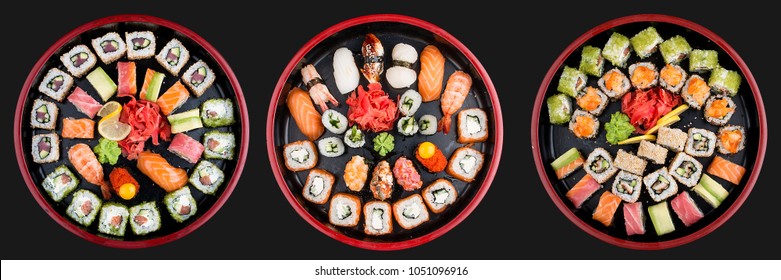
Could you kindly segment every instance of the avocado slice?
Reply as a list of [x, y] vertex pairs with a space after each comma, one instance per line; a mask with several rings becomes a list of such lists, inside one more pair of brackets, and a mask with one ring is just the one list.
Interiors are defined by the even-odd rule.
[[699, 184], [698, 184], [692, 189], [709, 204], [713, 207], [716, 208], [720, 205], [721, 201], [708, 191], [703, 185]]
[[551, 166], [556, 170], [563, 168], [565, 166], [575, 160], [582, 157], [579, 151], [575, 148], [572, 148], [566, 152], [558, 158], [551, 163]]
[[706, 174], [702, 174], [699, 184], [703, 186], [708, 192], [721, 202], [723, 202], [730, 193], [720, 184]]
[[656, 232], [658, 236], [673, 232], [675, 229], [668, 207], [667, 201], [648, 207], [648, 212], [654, 226]]
[[105, 103], [115, 94], [117, 90], [117, 86], [114, 82], [101, 67], [98, 67], [89, 74], [88, 73], [87, 79], [98, 92]]
[[159, 96], [161, 89], [162, 84], [165, 77], [165, 74], [159, 72], [155, 72], [150, 82], [146, 92], [146, 96], [142, 96], [142, 98], [149, 101], [156, 102]]
[[200, 111], [198, 108], [194, 108], [194, 109], [180, 113], [170, 115], [167, 117], [169, 122], [171, 126], [171, 131], [173, 134], [187, 131], [203, 127], [200, 117]]

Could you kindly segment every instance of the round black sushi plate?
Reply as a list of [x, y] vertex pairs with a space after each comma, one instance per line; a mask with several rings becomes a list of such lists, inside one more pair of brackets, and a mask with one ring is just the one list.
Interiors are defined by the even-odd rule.
[[[227, 200], [237, 183], [244, 165], [248, 146], [249, 126], [244, 98], [238, 82], [226, 61], [206, 40], [187, 28], [163, 19], [145, 15], [116, 15], [89, 22], [73, 30], [54, 43], [37, 62], [26, 80], [16, 107], [14, 135], [17, 160], [23, 177], [31, 193], [46, 213], [67, 230], [89, 241], [106, 246], [122, 248], [141, 248], [161, 245], [178, 239], [191, 233], [212, 217]], [[71, 200], [71, 194], [59, 202], [53, 201], [41, 186], [47, 175], [59, 166], [65, 165], [81, 180], [77, 189], [87, 189], [100, 197], [100, 187], [86, 182], [69, 161], [67, 153], [70, 147], [78, 143], [85, 143], [92, 147], [96, 146], [100, 137], [96, 126], [93, 139], [61, 139], [59, 160], [52, 163], [39, 164], [32, 162], [31, 143], [33, 135], [54, 132], [61, 136], [62, 118], [89, 118], [77, 110], [67, 99], [58, 102], [39, 92], [38, 85], [50, 68], [57, 68], [68, 73], [58, 57], [77, 44], [85, 44], [91, 48], [91, 40], [110, 32], [117, 32], [124, 38], [124, 32], [148, 31], [155, 33], [157, 44], [156, 53], [171, 39], [176, 38], [189, 50], [191, 56], [180, 73], [181, 76], [187, 68], [198, 60], [203, 60], [215, 72], [216, 80], [199, 98], [192, 95], [175, 113], [197, 108], [205, 101], [214, 98], [229, 98], [234, 102], [235, 125], [214, 129], [233, 133], [237, 141], [234, 160], [209, 160], [225, 171], [225, 180], [214, 195], [206, 195], [190, 185], [190, 190], [197, 203], [197, 213], [180, 224], [171, 218], [163, 201], [166, 192], [138, 170], [135, 160], [128, 160], [121, 155], [116, 165], [102, 164], [106, 181], [113, 167], [126, 167], [141, 186], [138, 194], [130, 200], [124, 200], [115, 193], [109, 201], [119, 203], [129, 207], [148, 201], [156, 202], [161, 218], [161, 229], [146, 235], [135, 235], [128, 224], [124, 237], [103, 234], [98, 231], [99, 217], [87, 228], [68, 218], [65, 212]], [[38, 98], [53, 102], [59, 107], [59, 113], [56, 129], [52, 131], [30, 128], [30, 117], [33, 101]], [[180, 79], [167, 71], [153, 58], [136, 60], [137, 87], [140, 92], [147, 68], [166, 74], [160, 94]], [[161, 140], [158, 146], [147, 140], [145, 150], [160, 154], [173, 166], [185, 169], [189, 177], [195, 165], [188, 162], [167, 150], [169, 142]], [[99, 102], [104, 103], [85, 76], [75, 79], [74, 87], [79, 86]], [[117, 62], [106, 65], [99, 58], [96, 65], [102, 68], [117, 83]], [[185, 132], [191, 137], [199, 141], [204, 133], [212, 129], [206, 127]], [[130, 101], [129, 97], [115, 97], [110, 98], [122, 104]], [[118, 61], [128, 61], [126, 55]]]
[[[287, 199], [298, 214], [310, 224], [324, 234], [349, 245], [372, 250], [399, 250], [424, 244], [444, 234], [464, 220], [478, 204], [489, 188], [499, 163], [502, 146], [502, 119], [496, 92], [485, 70], [471, 52], [453, 36], [435, 25], [412, 17], [387, 14], [353, 18], [328, 28], [313, 38], [297, 52], [279, 79], [269, 108], [267, 130], [267, 145], [270, 162], [279, 186]], [[328, 105], [346, 116], [349, 107], [345, 102], [350, 93], [343, 95], [338, 92], [333, 76], [332, 55], [337, 48], [346, 47], [352, 51], [357, 65], [362, 66], [361, 45], [367, 33], [373, 33], [379, 38], [385, 50], [385, 70], [390, 67], [392, 47], [399, 43], [405, 43], [414, 47], [418, 53], [427, 45], [436, 45], [446, 58], [444, 81], [456, 70], [461, 70], [469, 74], [473, 80], [472, 88], [461, 109], [481, 108], [488, 113], [489, 139], [482, 143], [476, 143], [471, 147], [485, 154], [485, 163], [475, 180], [469, 184], [451, 177], [444, 172], [430, 173], [414, 158], [417, 145], [425, 141], [433, 142], [449, 159], [455, 149], [466, 145], [456, 143], [457, 133], [453, 128], [448, 135], [440, 132], [430, 136], [421, 135], [405, 136], [398, 133], [395, 122], [393, 131], [387, 131], [395, 137], [395, 149], [383, 158], [373, 151], [372, 140], [377, 133], [367, 132], [365, 146], [355, 149], [347, 147], [343, 155], [331, 158], [320, 155], [316, 168], [324, 169], [333, 174], [336, 180], [331, 196], [338, 193], [347, 193], [360, 196], [362, 204], [374, 200], [368, 186], [358, 193], [348, 190], [343, 179], [345, 164], [355, 155], [363, 156], [369, 162], [370, 174], [375, 165], [382, 160], [387, 160], [392, 166], [399, 157], [404, 156], [413, 161], [422, 178], [423, 188], [438, 178], [445, 178], [452, 182], [458, 193], [458, 199], [439, 215], [431, 212], [429, 221], [409, 230], [403, 228], [393, 221], [393, 231], [387, 235], [375, 236], [365, 234], [363, 214], [356, 227], [340, 227], [330, 224], [328, 217], [329, 202], [319, 206], [305, 200], [302, 195], [302, 188], [310, 171], [292, 172], [286, 169], [282, 152], [283, 146], [288, 143], [308, 139], [301, 132], [292, 118], [285, 102], [289, 91], [294, 87], [305, 88], [299, 71], [304, 65], [313, 64], [338, 102], [339, 106]], [[431, 114], [440, 119], [443, 114], [438, 101], [423, 103], [415, 115], [416, 120], [425, 114]], [[405, 191], [396, 183], [391, 197], [385, 201], [392, 203], [423, 190]], [[393, 89], [382, 74], [382, 89], [395, 101], [406, 89]], [[338, 136], [326, 130], [320, 138]], [[366, 88], [368, 81], [361, 76], [360, 85]], [[421, 64], [418, 60], [412, 67], [418, 72]], [[417, 81], [409, 87], [417, 90]]]
[[[683, 19], [665, 15], [641, 14], [614, 19], [591, 29], [575, 40], [557, 59], [549, 70], [536, 96], [531, 131], [534, 158], [540, 178], [552, 200], [567, 218], [584, 231], [601, 240], [614, 245], [632, 249], [651, 250], [671, 248], [692, 242], [714, 231], [734, 214], [746, 199], [754, 186], [764, 158], [767, 138], [767, 128], [764, 107], [758, 87], [749, 69], [737, 53], [721, 38], [704, 27]], [[688, 192], [704, 215], [702, 219], [688, 227], [684, 225], [673, 210], [669, 209], [675, 228], [673, 232], [661, 236], [657, 235], [647, 211], [648, 206], [656, 204], [644, 190], [639, 199], [643, 204], [646, 234], [627, 236], [625, 229], [622, 206], [617, 210], [610, 227], [592, 219], [592, 215], [598, 204], [601, 192], [609, 191], [614, 179], [609, 180], [578, 209], [564, 196], [586, 173], [582, 168], [561, 180], [557, 178], [550, 164], [558, 157], [571, 148], [577, 148], [585, 159], [591, 151], [598, 147], [604, 148], [614, 156], [620, 148], [633, 153], [637, 153], [637, 144], [625, 145], [611, 145], [606, 139], [604, 127], [613, 113], [621, 110], [621, 103], [613, 100], [598, 118], [600, 122], [599, 133], [595, 139], [586, 140], [575, 137], [566, 125], [550, 125], [545, 98], [557, 93], [558, 81], [564, 66], [579, 67], [581, 48], [588, 45], [602, 48], [614, 31], [629, 37], [652, 25], [664, 40], [676, 35], [684, 36], [693, 49], [717, 50], [719, 64], [726, 69], [737, 71], [743, 77], [738, 93], [733, 98], [737, 109], [728, 124], [744, 126], [746, 133], [746, 148], [736, 154], [725, 155], [715, 151], [713, 156], [697, 158], [706, 170], [715, 156], [720, 156], [745, 168], [746, 172], [738, 186], [709, 174], [730, 193], [716, 209], [707, 203], [689, 187], [679, 184], [679, 192]], [[712, 125], [705, 121], [703, 111], [690, 108], [680, 115], [681, 120], [670, 126], [685, 131], [692, 127], [703, 128], [716, 133], [719, 127]], [[634, 51], [626, 65], [641, 61], [652, 62], [659, 70], [665, 65], [660, 53], [656, 51], [652, 56], [640, 60]], [[676, 153], [670, 150], [665, 165], [647, 164], [645, 175], [669, 164]], [[587, 85], [597, 87], [597, 78], [589, 75]], [[680, 66], [688, 71], [688, 58]], [[605, 61], [605, 71], [614, 67]], [[699, 74], [708, 81], [709, 73]], [[628, 74], [626, 67], [621, 71]]]

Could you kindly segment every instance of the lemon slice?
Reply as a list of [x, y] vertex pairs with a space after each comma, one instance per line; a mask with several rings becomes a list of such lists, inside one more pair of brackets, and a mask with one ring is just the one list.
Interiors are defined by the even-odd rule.
[[666, 119], [660, 119], [655, 126], [648, 130], [645, 134], [645, 135], [649, 135], [657, 132], [658, 129], [663, 126], [668, 126], [678, 121], [680, 121], [680, 117], [676, 115]]
[[127, 124], [118, 121], [118, 116], [104, 118], [99, 122], [98, 127], [98, 131], [101, 136], [107, 139], [114, 141], [119, 141], [124, 139], [128, 136], [131, 131], [131, 126]]
[[116, 111], [121, 111], [122, 107], [122, 105], [116, 101], [110, 101], [103, 105], [99, 111], [97, 112], [97, 116], [101, 117], [105, 117], [110, 114]]
[[619, 145], [632, 144], [640, 143], [643, 140], [652, 141], [656, 140], [656, 136], [654, 135], [643, 135], [634, 137], [618, 142]]

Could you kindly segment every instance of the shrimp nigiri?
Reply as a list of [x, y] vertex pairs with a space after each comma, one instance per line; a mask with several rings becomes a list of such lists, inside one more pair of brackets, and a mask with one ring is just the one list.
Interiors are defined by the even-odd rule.
[[68, 153], [69, 160], [77, 171], [87, 182], [100, 186], [103, 198], [107, 199], [111, 198], [111, 189], [105, 180], [102, 166], [98, 161], [95, 155], [90, 147], [82, 142], [71, 147]]
[[362, 54], [364, 58], [364, 63], [361, 71], [366, 79], [371, 83], [380, 83], [380, 76], [384, 70], [383, 58], [384, 56], [384, 49], [379, 39], [374, 34], [370, 33], [366, 35], [366, 37], [362, 44]]
[[310, 64], [302, 68], [301, 72], [303, 80], [309, 91], [310, 96], [314, 102], [319, 105], [322, 111], [329, 110], [325, 102], [329, 101], [335, 106], [339, 105], [338, 101], [333, 97], [314, 66]]
[[451, 116], [457, 112], [462, 106], [470, 90], [472, 83], [471, 77], [466, 73], [462, 71], [455, 71], [449, 78], [442, 96], [441, 105], [443, 116], [438, 125], [438, 131], [442, 131], [446, 134], [449, 132], [452, 120]]

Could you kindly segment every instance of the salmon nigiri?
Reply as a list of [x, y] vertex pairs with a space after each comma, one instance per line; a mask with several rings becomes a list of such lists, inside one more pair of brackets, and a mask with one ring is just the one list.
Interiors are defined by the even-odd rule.
[[616, 211], [620, 205], [621, 201], [621, 198], [614, 194], [610, 192], [604, 192], [599, 199], [599, 203], [592, 216], [593, 219], [600, 222], [606, 226], [610, 226], [611, 225]]
[[291, 114], [293, 117], [300, 131], [312, 141], [314, 141], [322, 135], [325, 129], [322, 122], [320, 113], [316, 110], [312, 101], [308, 94], [303, 90], [296, 87], [289, 92], [286, 102]]
[[95, 123], [93, 120], [85, 118], [80, 119], [66, 118], [63, 121], [62, 131], [61, 136], [64, 138], [74, 139], [75, 138], [86, 139], [90, 139], [94, 138], [94, 129]]
[[104, 179], [104, 175], [102, 166], [98, 161], [92, 150], [87, 144], [80, 143], [71, 147], [68, 153], [69, 160], [77, 171], [87, 182], [100, 186], [103, 198], [107, 199], [111, 198], [110, 186], [108, 184]]
[[170, 87], [167, 91], [158, 98], [156, 102], [160, 109], [163, 114], [167, 116], [171, 114], [175, 110], [179, 107], [186, 102], [190, 94], [186, 87], [178, 80], [174, 85]]
[[160, 155], [149, 151], [145, 151], [138, 154], [137, 168], [160, 187], [168, 192], [172, 192], [182, 188], [188, 181], [187, 172], [183, 169], [174, 167], [164, 158]]
[[442, 85], [444, 77], [444, 69], [445, 59], [437, 47], [428, 44], [420, 53], [420, 60], [421, 68], [418, 77], [418, 90], [422, 97], [422, 102], [428, 102], [436, 100], [440, 98], [440, 94], [442, 90]]
[[135, 96], [137, 92], [136, 71], [136, 67], [135, 62], [117, 62], [118, 76], [118, 90], [117, 97], [130, 96]]
[[470, 90], [472, 83], [471, 77], [466, 73], [462, 71], [455, 71], [449, 78], [445, 89], [442, 95], [441, 106], [443, 116], [438, 125], [438, 131], [442, 131], [446, 134], [449, 132], [452, 120], [451, 116], [457, 112], [462, 106]]

